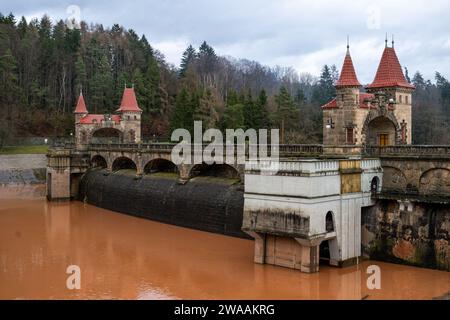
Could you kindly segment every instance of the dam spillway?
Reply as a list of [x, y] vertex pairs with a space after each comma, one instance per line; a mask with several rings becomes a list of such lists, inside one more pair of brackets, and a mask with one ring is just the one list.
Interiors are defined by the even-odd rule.
[[180, 184], [177, 178], [170, 174], [165, 173], [148, 175], [137, 178], [133, 171], [123, 170], [110, 174], [106, 169], [91, 169], [81, 178], [78, 199], [99, 207], [161, 222], [205, 231], [244, 238], [249, 238], [245, 233], [241, 231], [244, 201], [244, 187], [232, 179], [212, 177], [195, 177], [185, 184]]

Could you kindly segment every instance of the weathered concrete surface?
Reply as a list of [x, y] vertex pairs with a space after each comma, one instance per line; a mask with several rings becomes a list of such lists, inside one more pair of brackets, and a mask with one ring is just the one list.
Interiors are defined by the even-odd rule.
[[46, 158], [44, 154], [22, 154], [20, 155], [0, 155], [0, 185], [35, 184], [45, 182]]
[[378, 181], [377, 188], [381, 182], [381, 168], [379, 160], [375, 159], [354, 160], [356, 159], [324, 160], [305, 159], [301, 160], [283, 160], [277, 164], [279, 169], [275, 175], [260, 174], [257, 163], [248, 162], [246, 166], [245, 189], [245, 202], [242, 229], [255, 239], [255, 262], [279, 265], [296, 269], [310, 273], [319, 271], [320, 248], [321, 244], [328, 246], [329, 254], [323, 258], [327, 259], [331, 265], [340, 266], [358, 262], [361, 255], [360, 227], [361, 207], [372, 206], [371, 192], [373, 181]]
[[372, 259], [444, 270], [450, 271], [450, 209], [449, 205], [415, 203], [387, 200], [379, 200], [375, 207], [363, 209], [362, 216], [362, 247], [363, 255]]
[[133, 170], [124, 170], [114, 173], [109, 173], [105, 170], [94, 169], [86, 173], [81, 180], [79, 195], [79, 199], [100, 207], [165, 223], [222, 234], [248, 238], [241, 230], [244, 199], [242, 186], [238, 184], [233, 184], [233, 180], [208, 177], [202, 177], [194, 178], [184, 184], [180, 184], [177, 175], [148, 175], [138, 178]]

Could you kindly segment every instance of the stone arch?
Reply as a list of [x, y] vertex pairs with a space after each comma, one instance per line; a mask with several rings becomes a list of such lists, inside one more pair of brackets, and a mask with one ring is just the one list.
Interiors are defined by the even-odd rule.
[[126, 169], [130, 169], [138, 171], [137, 170], [137, 166], [135, 162], [131, 159], [127, 157], [123, 156], [122, 156], [115, 159], [112, 164], [112, 171], [116, 171]]
[[446, 168], [432, 168], [422, 173], [419, 180], [419, 190], [420, 194], [429, 195], [446, 195], [450, 194], [450, 169]]
[[174, 173], [179, 173], [178, 167], [171, 161], [163, 158], [156, 158], [147, 162], [144, 167], [144, 173], [147, 174], [159, 172]]
[[107, 161], [103, 156], [99, 155], [94, 155], [91, 159], [90, 164], [91, 162], [91, 167], [98, 168], [102, 168], [104, 169], [108, 167], [108, 165]]
[[198, 164], [191, 167], [189, 173], [189, 178], [197, 176], [208, 176], [228, 178], [235, 179], [240, 179], [240, 173], [238, 169], [231, 165], [225, 164], [216, 164], [216, 163], [209, 165], [205, 163], [201, 163], [203, 164]]
[[399, 169], [395, 167], [387, 166], [383, 166], [383, 190], [393, 191], [400, 192], [405, 192], [407, 188], [407, 179], [404, 173]]
[[371, 110], [365, 119], [361, 133], [363, 134], [364, 138], [363, 142], [368, 145], [377, 145], [381, 143], [379, 143], [377, 135], [382, 133], [389, 135], [389, 145], [396, 145], [401, 144], [402, 129], [395, 116], [393, 112], [390, 112], [385, 109], [378, 109], [376, 110]]
[[123, 141], [123, 132], [120, 130], [116, 128], [110, 128], [104, 127], [106, 128], [100, 128], [92, 131], [91, 134], [90, 142], [93, 143], [122, 143]]

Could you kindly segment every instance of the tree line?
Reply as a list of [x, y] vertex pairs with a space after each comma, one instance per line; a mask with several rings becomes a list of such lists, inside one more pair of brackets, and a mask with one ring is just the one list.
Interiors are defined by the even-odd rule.
[[[203, 128], [281, 128], [283, 142], [290, 143], [320, 143], [322, 139], [322, 111], [320, 107], [335, 96], [334, 84], [340, 76], [336, 66], [324, 66], [318, 78], [308, 73], [298, 73], [291, 67], [267, 67], [255, 61], [219, 56], [212, 46], [204, 41], [198, 49], [189, 44], [183, 54], [180, 66], [170, 65], [158, 50], [152, 47], [145, 35], [139, 36], [134, 30], [125, 28], [117, 24], [107, 28], [100, 24], [81, 23], [79, 29], [70, 29], [63, 20], [53, 23], [48, 16], [28, 21], [22, 16], [19, 20], [12, 14], [0, 16], [0, 145], [21, 137], [37, 136], [58, 137], [68, 137], [74, 129], [73, 109], [79, 94], [82, 90], [90, 113], [113, 113], [119, 105], [124, 86], [134, 86], [143, 115], [142, 127], [144, 139], [169, 137], [172, 129], [181, 128], [192, 129], [194, 119], [203, 121]], [[449, 143], [450, 105], [450, 84], [441, 74], [436, 73], [435, 81], [425, 80], [418, 71], [410, 81], [418, 88], [414, 93], [413, 108], [413, 135], [415, 143], [428, 144]]]

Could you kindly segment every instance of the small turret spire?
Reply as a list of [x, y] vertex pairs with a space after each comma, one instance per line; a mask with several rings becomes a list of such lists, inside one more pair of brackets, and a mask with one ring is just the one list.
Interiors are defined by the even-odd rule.
[[386, 32], [385, 43], [385, 48], [389, 47], [388, 46], [388, 35]]
[[394, 48], [394, 34], [392, 34], [392, 48]]
[[338, 88], [339, 87], [359, 87], [360, 85], [356, 75], [349, 49], [349, 36], [347, 36], [347, 51], [341, 71], [340, 76], [335, 86]]

